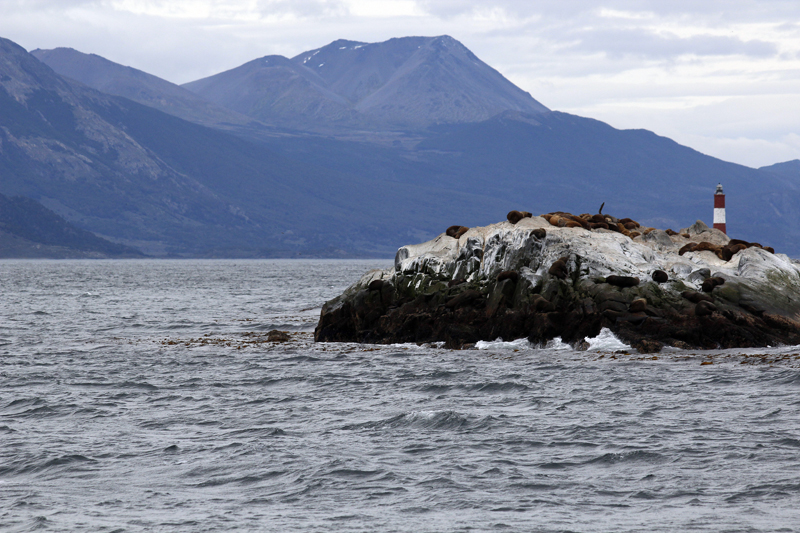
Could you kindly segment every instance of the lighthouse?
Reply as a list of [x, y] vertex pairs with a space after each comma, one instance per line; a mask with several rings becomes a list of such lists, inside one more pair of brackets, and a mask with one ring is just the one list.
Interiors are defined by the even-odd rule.
[[724, 233], [726, 233], [725, 197], [722, 185], [718, 183], [714, 197], [714, 205], [713, 228], [721, 230]]

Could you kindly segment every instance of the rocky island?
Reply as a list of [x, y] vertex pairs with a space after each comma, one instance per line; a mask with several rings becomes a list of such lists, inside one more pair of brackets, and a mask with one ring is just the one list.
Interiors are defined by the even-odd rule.
[[587, 346], [586, 339], [596, 337], [603, 328], [609, 328], [617, 337], [643, 353], [659, 352], [665, 345], [689, 350], [800, 344], [800, 266], [788, 257], [760, 244], [733, 239], [700, 221], [679, 231], [641, 227], [636, 221], [600, 214], [575, 215], [561, 211], [537, 216], [512, 210], [505, 221], [485, 227], [454, 226], [429, 242], [399, 248], [393, 269], [370, 271], [341, 295], [323, 305], [314, 340], [377, 343], [419, 343], [442, 342], [449, 348], [466, 348], [481, 340], [526, 338], [537, 345], [558, 337], [578, 350]]

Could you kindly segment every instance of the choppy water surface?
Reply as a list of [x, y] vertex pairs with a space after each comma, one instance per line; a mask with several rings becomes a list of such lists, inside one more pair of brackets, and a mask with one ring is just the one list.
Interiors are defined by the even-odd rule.
[[[14, 531], [243, 531], [796, 531], [800, 529], [800, 348], [714, 352], [668, 352], [653, 359], [629, 352], [610, 336], [595, 340], [588, 353], [555, 344], [535, 349], [524, 343], [481, 343], [478, 350], [452, 351], [429, 346], [314, 344], [311, 336], [322, 301], [334, 296], [370, 268], [389, 266], [384, 261], [0, 261], [0, 529]], [[292, 332], [288, 343], [266, 342], [266, 333], [273, 328]]]

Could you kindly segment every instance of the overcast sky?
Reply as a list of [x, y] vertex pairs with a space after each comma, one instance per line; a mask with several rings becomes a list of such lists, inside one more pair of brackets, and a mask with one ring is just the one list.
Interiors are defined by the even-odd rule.
[[179, 84], [222, 71], [263, 55], [280, 54], [290, 57], [340, 38], [369, 42], [410, 35], [450, 35], [549, 108], [602, 120], [618, 128], [644, 128], [725, 160], [757, 167], [800, 157], [800, 0], [314, 0], [0, 0], [0, 35], [30, 50], [38, 48], [70, 47], [143, 70]]

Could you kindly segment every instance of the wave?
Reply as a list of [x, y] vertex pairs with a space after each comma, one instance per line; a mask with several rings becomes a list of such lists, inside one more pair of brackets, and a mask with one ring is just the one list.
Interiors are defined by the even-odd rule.
[[445, 430], [478, 429], [486, 426], [493, 417], [486, 417], [478, 419], [449, 410], [443, 411], [414, 411], [402, 414], [383, 420], [346, 425], [341, 429], [348, 430], [375, 429], [389, 428], [393, 429], [404, 428], [411, 428], [431, 430]]

